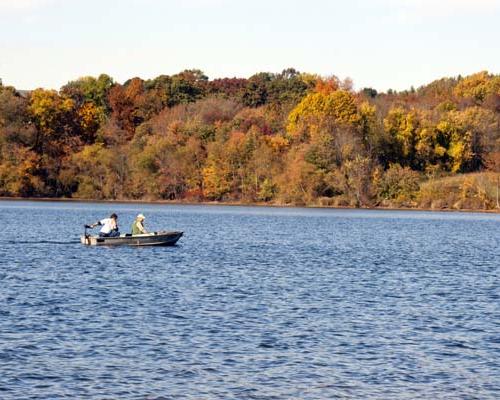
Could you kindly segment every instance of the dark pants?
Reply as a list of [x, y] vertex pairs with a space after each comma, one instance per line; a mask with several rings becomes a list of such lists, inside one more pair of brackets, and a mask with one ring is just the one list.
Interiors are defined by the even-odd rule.
[[105, 233], [99, 233], [99, 237], [116, 237], [120, 236], [120, 232], [118, 230], [114, 230], [107, 234]]

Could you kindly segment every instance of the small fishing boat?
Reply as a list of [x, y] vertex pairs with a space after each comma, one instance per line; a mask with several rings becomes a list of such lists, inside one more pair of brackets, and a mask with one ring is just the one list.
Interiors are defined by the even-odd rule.
[[103, 237], [88, 235], [85, 231], [85, 234], [81, 236], [81, 243], [85, 245], [96, 246], [114, 246], [118, 245], [139, 246], [173, 246], [182, 236], [184, 232], [174, 231], [159, 231], [143, 234], [135, 235], [125, 234], [115, 237]]

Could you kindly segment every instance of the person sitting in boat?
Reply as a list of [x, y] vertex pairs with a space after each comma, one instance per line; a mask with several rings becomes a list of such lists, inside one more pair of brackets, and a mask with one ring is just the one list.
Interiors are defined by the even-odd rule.
[[95, 223], [86, 227], [93, 228], [97, 226], [102, 226], [101, 231], [100, 229], [99, 237], [116, 237], [120, 236], [119, 229], [117, 223], [118, 216], [114, 212], [110, 217], [100, 220]]
[[136, 235], [148, 233], [144, 226], [143, 221], [145, 220], [145, 216], [142, 214], [138, 214], [134, 221], [133, 220], [132, 229], [132, 235]]

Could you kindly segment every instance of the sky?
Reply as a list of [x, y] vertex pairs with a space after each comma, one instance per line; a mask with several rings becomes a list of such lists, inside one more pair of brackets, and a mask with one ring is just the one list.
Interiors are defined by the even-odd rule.
[[353, 79], [355, 88], [372, 87], [380, 91], [389, 89], [402, 90], [420, 86], [445, 76], [465, 75], [484, 70], [500, 73], [500, 0], [250, 0], [0, 0], [0, 77], [5, 85], [11, 85], [19, 89], [49, 88], [56, 89], [77, 77], [106, 73], [119, 82], [138, 76], [145, 79], [193, 68], [201, 69], [211, 79], [223, 77], [248, 77], [258, 72], [280, 72], [290, 66], [300, 71]]

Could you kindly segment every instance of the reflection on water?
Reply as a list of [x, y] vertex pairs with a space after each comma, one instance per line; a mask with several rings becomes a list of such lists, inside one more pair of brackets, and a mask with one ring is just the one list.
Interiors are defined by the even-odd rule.
[[[41, 398], [153, 399], [162, 398], [308, 399], [329, 398], [446, 398], [495, 399], [500, 397], [500, 363], [499, 216], [485, 214], [193, 206], [69, 203], [0, 202], [0, 399]], [[84, 224], [94, 221], [116, 211], [123, 232], [127, 230], [137, 212], [145, 213], [150, 230], [182, 230], [186, 234], [174, 248], [88, 248], [78, 243]]]

